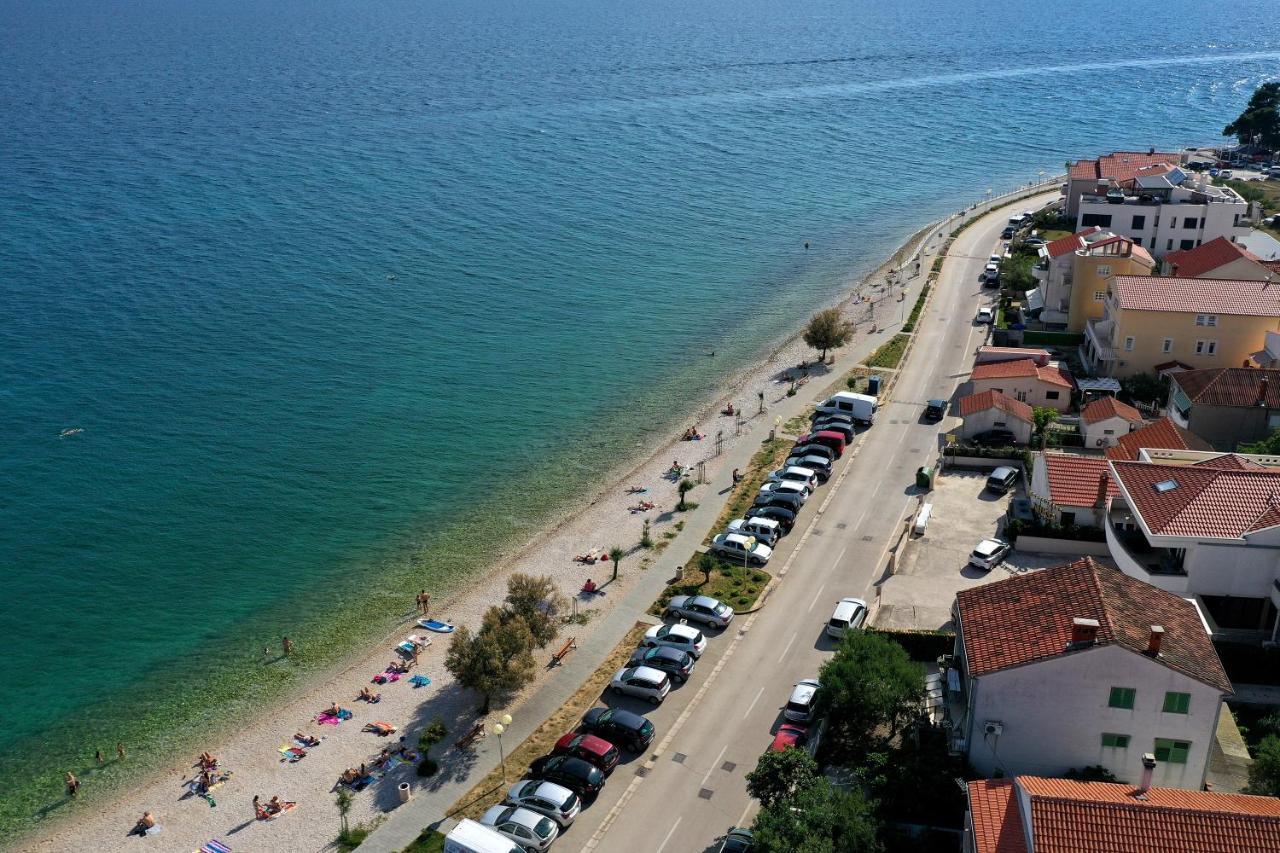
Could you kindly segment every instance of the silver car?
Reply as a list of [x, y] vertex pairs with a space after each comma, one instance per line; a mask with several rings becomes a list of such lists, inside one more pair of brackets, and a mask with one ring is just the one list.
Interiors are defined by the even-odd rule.
[[716, 599], [706, 596], [688, 596], [680, 595], [670, 598], [665, 614], [668, 618], [683, 618], [721, 628], [727, 627], [734, 617], [733, 609]]
[[664, 672], [647, 666], [625, 667], [617, 672], [610, 682], [610, 690], [616, 694], [629, 695], [644, 699], [656, 706], [663, 701], [670, 691], [670, 679]]
[[992, 569], [1005, 559], [1013, 547], [1010, 543], [1000, 539], [984, 539], [978, 543], [968, 560], [968, 564], [984, 571], [988, 571]]
[[796, 684], [784, 708], [784, 718], [796, 722], [807, 723], [811, 722], [814, 716], [816, 697], [820, 684], [817, 679], [804, 679]]
[[563, 828], [570, 826], [579, 813], [581, 808], [580, 798], [574, 792], [556, 783], [540, 780], [521, 780], [510, 789], [504, 803], [542, 814], [553, 819]]
[[505, 805], [498, 805], [490, 808], [482, 817], [479, 822], [513, 841], [524, 849], [532, 851], [546, 851], [559, 835], [559, 829], [557, 823], [545, 815], [520, 807]]

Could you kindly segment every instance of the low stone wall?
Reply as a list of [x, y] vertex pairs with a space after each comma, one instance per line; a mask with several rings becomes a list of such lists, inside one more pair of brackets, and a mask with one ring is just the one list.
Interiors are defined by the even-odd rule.
[[958, 467], [963, 468], [973, 468], [991, 470], [1001, 466], [1008, 466], [1017, 468], [1021, 470], [1023, 466], [1023, 461], [1021, 457], [1005, 458], [994, 458], [963, 456], [945, 456], [944, 468]]
[[1018, 537], [1016, 543], [1017, 550], [1026, 552], [1071, 555], [1079, 556], [1084, 555], [1107, 557], [1111, 555], [1106, 542], [1095, 542], [1041, 537], [1022, 534]]

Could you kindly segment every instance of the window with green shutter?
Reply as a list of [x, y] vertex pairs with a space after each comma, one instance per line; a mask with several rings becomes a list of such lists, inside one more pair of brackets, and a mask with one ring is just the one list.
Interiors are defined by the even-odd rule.
[[1102, 747], [1126, 748], [1129, 746], [1130, 736], [1125, 734], [1102, 733]]
[[1189, 742], [1160, 738], [1156, 738], [1154, 752], [1156, 760], [1162, 762], [1181, 764], [1186, 764], [1190, 747]]
[[1187, 714], [1189, 711], [1190, 693], [1170, 692], [1165, 693], [1163, 708], [1163, 712], [1168, 713]]
[[1136, 689], [1127, 687], [1112, 687], [1110, 690], [1109, 703], [1109, 707], [1125, 709], [1133, 709], [1136, 695]]

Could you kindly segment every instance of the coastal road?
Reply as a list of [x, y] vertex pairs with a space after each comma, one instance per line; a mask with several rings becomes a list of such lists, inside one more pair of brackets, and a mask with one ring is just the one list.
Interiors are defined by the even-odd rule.
[[[822, 630], [837, 600], [853, 595], [871, 600], [904, 517], [917, 502], [912, 489], [916, 467], [935, 460], [943, 425], [921, 420], [926, 399], [952, 399], [971, 368], [975, 349], [986, 340], [986, 330], [972, 321], [979, 306], [990, 302], [978, 280], [1009, 213], [998, 210], [966, 229], [953, 244], [931, 304], [921, 320], [911, 357], [872, 429], [863, 433], [828, 485], [818, 490], [793, 533], [780, 544], [768, 569], [782, 578], [761, 611], [737, 618], [720, 637], [711, 631], [708, 649], [689, 683], [672, 694], [660, 709], [648, 713], [659, 734], [648, 756], [618, 768], [596, 804], [582, 815], [562, 844], [588, 851], [703, 851], [731, 826], [748, 823], [755, 807], [745, 788], [745, 777], [770, 743], [793, 683], [815, 675], [834, 647]], [[1022, 204], [1038, 206], [1057, 197], [1052, 192]], [[646, 707], [619, 704], [644, 714]]]

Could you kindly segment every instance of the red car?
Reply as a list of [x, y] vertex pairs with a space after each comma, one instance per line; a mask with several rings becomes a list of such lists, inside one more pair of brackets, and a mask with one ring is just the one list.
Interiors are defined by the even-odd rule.
[[618, 762], [620, 755], [619, 749], [608, 741], [594, 735], [571, 732], [558, 739], [552, 754], [572, 756], [586, 761], [595, 766], [605, 773], [611, 772]]
[[780, 727], [770, 747], [770, 751], [783, 751], [790, 748], [803, 748], [807, 742], [808, 734], [808, 728], [803, 725], [792, 723], [784, 723]]
[[808, 443], [820, 444], [830, 448], [838, 459], [842, 456], [847, 444], [845, 436], [839, 432], [828, 430], [819, 430], [798, 439], [796, 445], [802, 445]]

